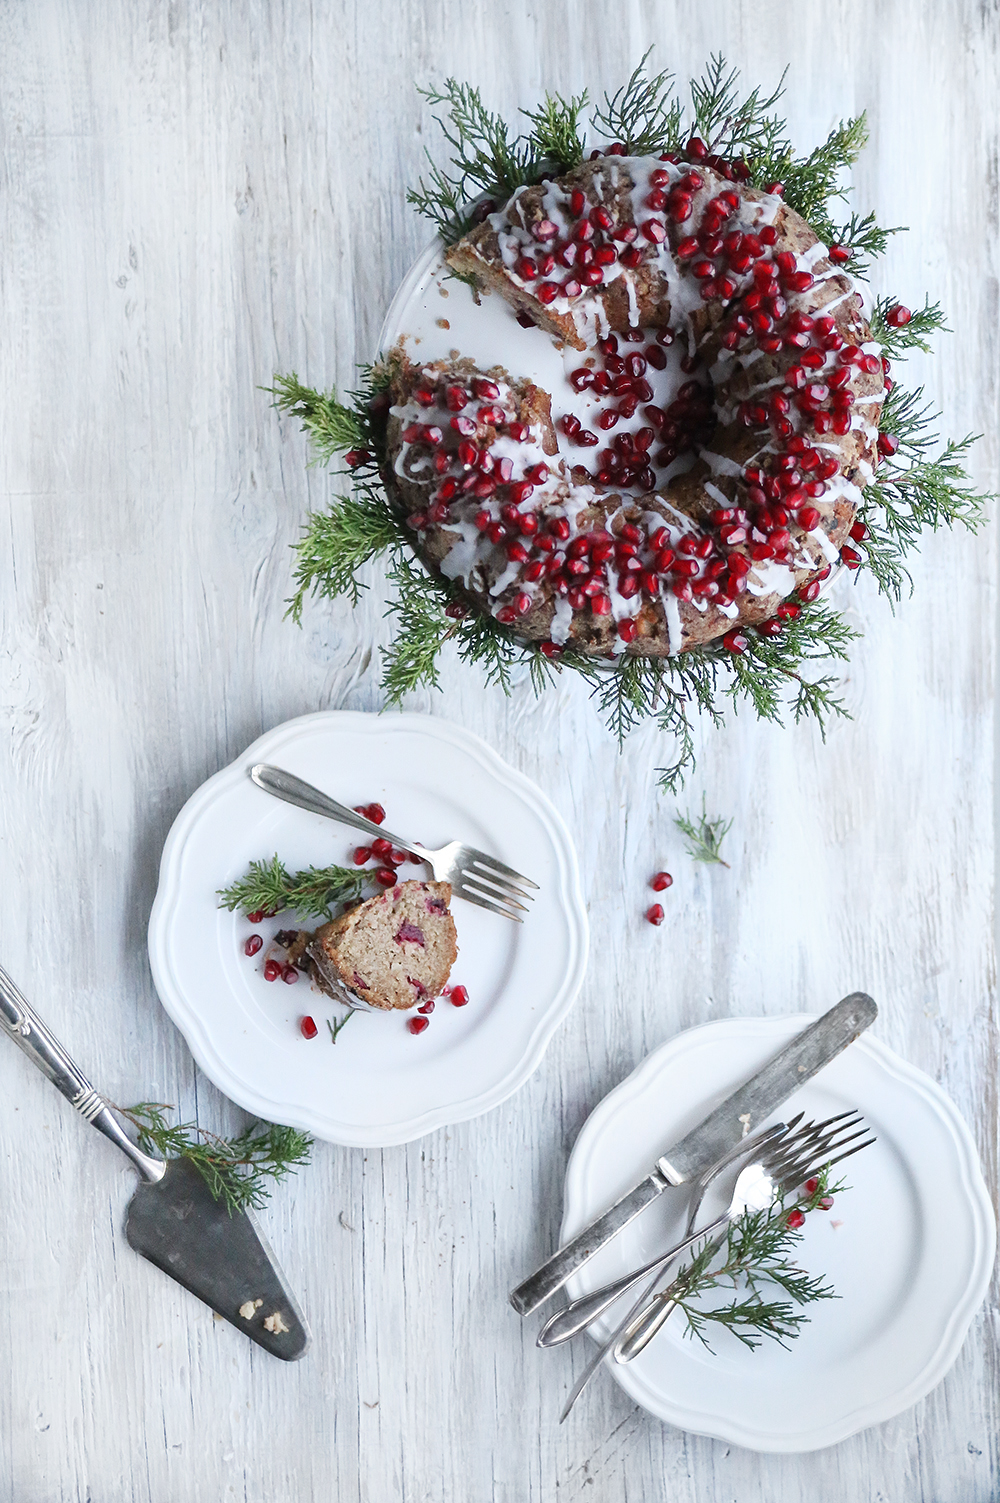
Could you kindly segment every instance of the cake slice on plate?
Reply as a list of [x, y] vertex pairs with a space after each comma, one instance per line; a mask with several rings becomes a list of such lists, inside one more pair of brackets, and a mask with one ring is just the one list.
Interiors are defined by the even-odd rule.
[[449, 908], [452, 891], [449, 883], [408, 880], [363, 902], [317, 930], [305, 946], [314, 978], [322, 990], [339, 1001], [380, 1010], [407, 1010], [441, 994], [457, 955], [456, 929]]

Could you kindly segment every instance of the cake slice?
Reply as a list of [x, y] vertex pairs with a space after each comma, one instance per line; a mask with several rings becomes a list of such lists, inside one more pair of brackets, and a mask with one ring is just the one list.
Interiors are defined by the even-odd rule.
[[449, 883], [409, 880], [371, 898], [317, 930], [305, 948], [317, 985], [336, 1000], [383, 1010], [406, 1010], [438, 995], [445, 986], [457, 954], [456, 929], [449, 908], [452, 891]]

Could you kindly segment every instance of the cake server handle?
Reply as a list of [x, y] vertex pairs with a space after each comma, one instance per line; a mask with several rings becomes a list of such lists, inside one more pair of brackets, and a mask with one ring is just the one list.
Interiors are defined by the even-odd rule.
[[155, 1184], [164, 1176], [166, 1164], [146, 1154], [131, 1141], [105, 1101], [78, 1068], [67, 1052], [34, 1011], [7, 973], [0, 966], [0, 1025], [18, 1046], [88, 1122], [104, 1135], [130, 1159], [144, 1181]]

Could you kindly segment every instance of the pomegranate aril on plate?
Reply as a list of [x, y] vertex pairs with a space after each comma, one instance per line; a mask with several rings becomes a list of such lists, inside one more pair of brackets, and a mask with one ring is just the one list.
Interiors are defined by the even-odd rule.
[[317, 1036], [318, 1029], [314, 1019], [309, 1015], [303, 1015], [299, 1021], [299, 1027], [301, 1035], [307, 1040], [311, 1040]]
[[656, 891], [661, 891], [665, 890], [671, 886], [673, 882], [672, 875], [665, 871], [660, 871], [655, 874], [650, 883], [651, 887]]
[[425, 1016], [415, 1016], [408, 1019], [407, 1024], [408, 1031], [412, 1034], [418, 1035], [424, 1031], [429, 1025], [429, 1019]]
[[660, 925], [663, 921], [664, 917], [664, 911], [661, 905], [657, 903], [650, 906], [647, 910], [645, 916], [648, 922], [656, 926]]
[[263, 945], [263, 940], [261, 936], [257, 934], [251, 934], [244, 943], [244, 952], [246, 956], [251, 957], [259, 952]]
[[449, 999], [453, 1006], [460, 1007], [467, 1005], [469, 1001], [469, 996], [467, 990], [464, 986], [458, 985], [451, 989]]
[[265, 963], [263, 970], [264, 979], [269, 982], [273, 982], [277, 980], [282, 972], [282, 967], [276, 960], [268, 959]]

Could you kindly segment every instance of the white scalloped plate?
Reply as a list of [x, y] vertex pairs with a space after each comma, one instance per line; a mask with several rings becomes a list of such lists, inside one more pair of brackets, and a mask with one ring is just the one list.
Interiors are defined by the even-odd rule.
[[[573, 845], [561, 817], [541, 791], [468, 731], [437, 718], [415, 714], [319, 712], [279, 725], [197, 790], [178, 815], [165, 843], [149, 930], [150, 961], [157, 992], [203, 1070], [219, 1088], [250, 1112], [344, 1145], [389, 1146], [486, 1112], [516, 1091], [538, 1066], [550, 1037], [578, 994], [586, 966], [588, 928]], [[241, 876], [250, 860], [278, 854], [289, 867], [348, 863], [357, 833], [277, 800], [250, 783], [246, 770], [255, 762], [274, 762], [311, 782], [349, 806], [376, 801], [385, 805], [388, 826], [433, 848], [460, 837], [535, 879], [540, 889], [522, 926], [456, 899], [453, 904], [460, 950], [451, 980], [466, 985], [471, 1003], [461, 1010], [441, 999], [424, 1034], [412, 1036], [402, 1015], [356, 1013], [332, 1048], [326, 1022], [345, 1013], [302, 979], [294, 986], [262, 979], [263, 951], [251, 961], [242, 952], [249, 921], [217, 907], [216, 891]], [[321, 1031], [311, 1042], [301, 1038], [296, 1020], [308, 1011]], [[267, 936], [282, 925], [281, 917], [254, 927]], [[423, 866], [403, 866], [402, 877], [427, 875]]]
[[[808, 1219], [800, 1254], [805, 1268], [830, 1280], [840, 1298], [811, 1306], [811, 1322], [786, 1351], [770, 1341], [750, 1352], [723, 1330], [711, 1335], [715, 1356], [684, 1335], [685, 1322], [676, 1315], [640, 1357], [627, 1366], [605, 1365], [629, 1395], [656, 1416], [684, 1429], [764, 1452], [804, 1452], [828, 1446], [910, 1407], [935, 1387], [953, 1364], [989, 1283], [997, 1241], [994, 1216], [971, 1135], [951, 1101], [932, 1080], [866, 1033], [820, 1073], [782, 1110], [822, 1117], [857, 1106], [878, 1136], [877, 1144], [843, 1165], [849, 1188], [829, 1213], [816, 1212]], [[716, 1021], [686, 1031], [650, 1055], [588, 1118], [574, 1147], [567, 1170], [562, 1241], [567, 1240], [647, 1171], [653, 1160], [812, 1019], [800, 1016]], [[686, 1198], [669, 1191], [588, 1264], [568, 1287], [573, 1298], [651, 1259], [685, 1218]], [[601, 1340], [611, 1335], [611, 1318], [590, 1328]], [[616, 1324], [626, 1306], [621, 1303], [612, 1312]]]

